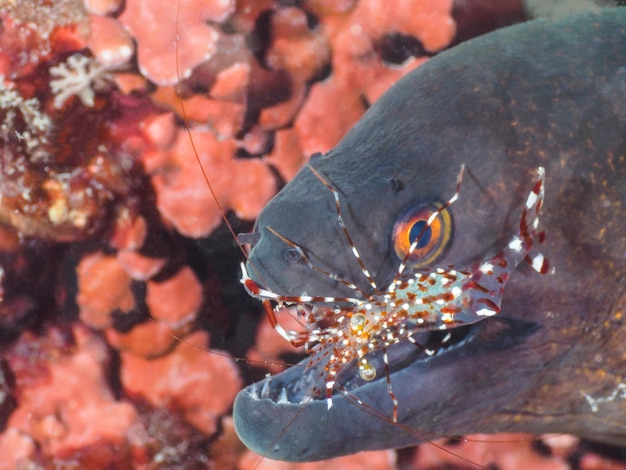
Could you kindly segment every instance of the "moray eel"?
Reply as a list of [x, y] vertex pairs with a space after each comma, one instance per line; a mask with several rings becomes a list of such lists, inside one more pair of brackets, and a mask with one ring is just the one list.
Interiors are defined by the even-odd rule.
[[[350, 398], [336, 392], [330, 411], [323, 395], [309, 399], [311, 374], [296, 366], [240, 392], [234, 407], [235, 428], [246, 446], [270, 458], [294, 461], [318, 460], [363, 450], [406, 446], [435, 436], [518, 431], [534, 433], [563, 432], [614, 445], [626, 445], [626, 76], [626, 7], [555, 20], [538, 20], [500, 30], [445, 51], [398, 82], [364, 116], [333, 150], [309, 162], [338, 192], [346, 227], [378, 285], [387, 285], [401, 262], [393, 247], [392, 226], [410, 207], [446, 201], [453, 193], [461, 164], [467, 165], [458, 200], [451, 207], [447, 242], [428, 266], [466, 266], [498, 251], [513, 233], [537, 167], [546, 167], [546, 194], [540, 220], [546, 237], [539, 247], [553, 269], [541, 276], [523, 261], [508, 280], [500, 313], [471, 325], [455, 328], [455, 339], [430, 358], [405, 340], [392, 355], [389, 376], [399, 404], [398, 424], [391, 422], [392, 406], [383, 373], [374, 381], [343, 384], [366, 405], [356, 405]], [[339, 225], [332, 194], [306, 167], [265, 207], [255, 226], [256, 239], [249, 256], [248, 271], [255, 281], [283, 295], [349, 296], [355, 294], [344, 285], [302, 263], [286, 243], [270, 231], [269, 227], [299, 246], [315, 266], [369, 289]], [[428, 333], [417, 335], [419, 341], [429, 342]]]

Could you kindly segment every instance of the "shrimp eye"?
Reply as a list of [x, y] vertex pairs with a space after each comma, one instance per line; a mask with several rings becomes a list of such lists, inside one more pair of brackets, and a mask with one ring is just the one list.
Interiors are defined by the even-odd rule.
[[[453, 227], [452, 215], [448, 208], [441, 210], [441, 204], [421, 205], [410, 209], [399, 216], [394, 224], [391, 236], [395, 252], [400, 259], [405, 259], [410, 250], [412, 244], [416, 241], [416, 246], [407, 260], [407, 265], [412, 268], [416, 268], [429, 264], [441, 255], [451, 239]], [[428, 221], [434, 212], [436, 214], [429, 226]]]

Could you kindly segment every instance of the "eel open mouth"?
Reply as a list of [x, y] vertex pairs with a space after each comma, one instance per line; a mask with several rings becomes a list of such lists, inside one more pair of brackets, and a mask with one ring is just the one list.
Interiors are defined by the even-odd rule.
[[[386, 374], [390, 375], [417, 361], [428, 360], [453, 348], [461, 347], [465, 340], [477, 332], [471, 324], [448, 331], [436, 331], [424, 332], [413, 335], [416, 344], [407, 340], [392, 345], [386, 348], [388, 360], [386, 365], [383, 356], [385, 351], [381, 350], [370, 353], [366, 356], [370, 365], [376, 369], [376, 380], [386, 381]], [[320, 349], [317, 353], [282, 373], [251, 385], [247, 390], [251, 397], [268, 399], [281, 403], [303, 404], [313, 400], [326, 400], [324, 361], [316, 361], [316, 357], [324, 353]], [[334, 394], [348, 394], [370, 383], [359, 376], [356, 359], [341, 370], [337, 378]], [[289, 374], [290, 369], [294, 372]]]
[[[456, 328], [447, 332], [427, 332], [414, 335], [414, 339], [425, 348], [435, 350], [431, 356], [407, 339], [388, 348], [388, 367], [386, 372], [380, 351], [367, 356], [369, 361], [376, 364], [377, 372], [375, 380], [367, 382], [360, 378], [353, 363], [349, 365], [339, 375], [333, 398], [333, 407], [328, 411], [325, 396], [324, 363], [310, 364], [309, 358], [279, 374], [269, 377], [242, 390], [236, 399], [234, 411], [235, 425], [240, 438], [249, 447], [259, 453], [275, 459], [297, 461], [317, 460], [362, 450], [408, 445], [420, 439], [402, 429], [412, 425], [416, 416], [423, 415], [428, 422], [429, 409], [460, 387], [467, 389], [466, 375], [491, 353], [500, 353], [521, 343], [537, 329], [537, 324], [518, 319], [493, 317], [474, 324]], [[388, 377], [399, 403], [399, 426], [391, 421], [393, 403], [387, 388]], [[392, 434], [405, 433], [405, 438], [399, 442], [396, 436], [389, 445]], [[360, 401], [366, 404], [366, 412], [356, 404]], [[442, 344], [442, 338], [450, 332], [451, 338]], [[326, 437], [330, 429], [336, 439]], [[346, 429], [345, 423], [352, 423]]]

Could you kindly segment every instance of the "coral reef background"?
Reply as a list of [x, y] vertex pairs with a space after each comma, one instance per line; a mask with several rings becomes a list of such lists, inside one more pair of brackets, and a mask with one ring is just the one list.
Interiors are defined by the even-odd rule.
[[473, 468], [477, 464], [503, 469], [626, 468], [604, 450], [570, 436], [471, 436], [451, 438], [409, 449], [364, 453], [320, 463], [294, 464], [274, 462], [250, 452], [237, 440], [229, 414], [234, 397], [243, 385], [296, 360], [298, 352], [273, 331], [255, 300], [248, 298], [238, 282], [239, 246], [222, 224], [223, 210], [237, 231], [247, 232], [262, 207], [313, 153], [328, 151], [391, 84], [438, 52], [458, 42], [525, 18], [521, 1], [451, 0], [180, 0], [171, 2], [148, 0], [4, 0], [0, 10], [0, 469], [33, 468], [313, 469], [318, 468]]

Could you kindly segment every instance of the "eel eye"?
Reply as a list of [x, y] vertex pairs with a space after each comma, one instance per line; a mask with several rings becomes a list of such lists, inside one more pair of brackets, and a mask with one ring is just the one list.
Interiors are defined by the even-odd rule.
[[297, 249], [293, 248], [288, 248], [284, 253], [284, 258], [288, 261], [292, 263], [294, 263], [298, 262], [302, 259], [302, 255], [301, 254]]
[[[400, 259], [404, 259], [409, 252], [412, 243], [418, 242], [407, 262], [407, 267], [416, 268], [429, 264], [441, 255], [450, 242], [453, 230], [452, 215], [448, 208], [441, 210], [441, 204], [433, 205], [420, 205], [412, 208], [400, 215], [394, 224], [391, 235], [395, 252]], [[428, 219], [436, 212], [434, 220], [428, 226]]]

